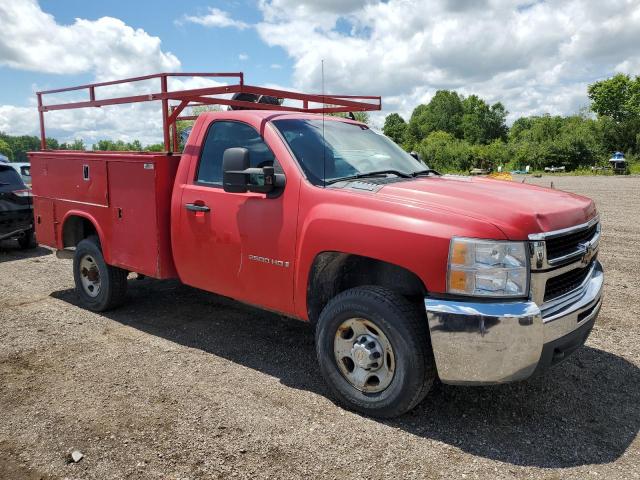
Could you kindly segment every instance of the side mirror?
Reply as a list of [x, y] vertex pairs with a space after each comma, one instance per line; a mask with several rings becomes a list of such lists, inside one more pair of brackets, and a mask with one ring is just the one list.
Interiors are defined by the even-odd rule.
[[243, 193], [248, 191], [252, 192], [268, 194], [276, 188], [281, 188], [285, 186], [285, 176], [282, 174], [276, 174], [273, 166], [267, 166], [260, 168], [249, 168], [250, 163], [249, 152], [246, 148], [235, 147], [224, 150], [223, 159], [223, 188], [225, 192], [234, 193]]
[[242, 193], [247, 192], [248, 179], [244, 172], [250, 165], [249, 151], [245, 148], [239, 148], [229, 148], [224, 151], [222, 164], [223, 174], [223, 188], [225, 192], [234, 193]]
[[415, 151], [411, 151], [410, 154], [413, 158], [419, 161], [424, 163], [422, 159], [422, 157], [419, 153]]

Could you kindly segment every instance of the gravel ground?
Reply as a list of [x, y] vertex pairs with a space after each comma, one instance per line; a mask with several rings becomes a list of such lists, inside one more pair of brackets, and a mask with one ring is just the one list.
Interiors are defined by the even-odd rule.
[[[316, 369], [312, 333], [306, 325], [171, 282], [131, 279], [129, 301], [124, 308], [105, 314], [93, 314], [78, 307], [72, 291], [71, 261], [58, 259], [44, 247], [25, 254], [8, 242], [0, 247], [0, 479], [83, 478], [356, 478], [640, 478], [640, 327], [637, 320], [640, 314], [640, 177], [565, 177], [526, 180], [594, 197], [601, 212], [604, 230], [600, 257], [605, 267], [607, 298], [587, 345], [544, 377], [512, 385], [477, 388], [438, 385], [416, 410], [393, 421], [376, 421], [336, 407]], [[75, 448], [86, 456], [78, 463], [67, 463], [67, 456]]]

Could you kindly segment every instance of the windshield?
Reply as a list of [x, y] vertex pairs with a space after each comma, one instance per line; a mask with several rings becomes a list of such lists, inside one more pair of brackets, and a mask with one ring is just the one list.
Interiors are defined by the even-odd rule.
[[393, 170], [406, 174], [426, 169], [424, 165], [412, 157], [385, 136], [374, 132], [366, 126], [339, 121], [331, 120], [324, 121], [324, 136], [322, 119], [281, 119], [273, 122], [285, 139], [308, 178], [312, 183], [319, 185], [342, 178], [386, 170]]

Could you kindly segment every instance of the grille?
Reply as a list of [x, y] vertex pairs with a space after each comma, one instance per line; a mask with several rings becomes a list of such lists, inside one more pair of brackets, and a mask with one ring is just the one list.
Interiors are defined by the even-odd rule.
[[552, 300], [576, 289], [582, 284], [587, 277], [596, 258], [584, 268], [580, 268], [572, 270], [560, 275], [548, 279], [546, 283], [544, 298], [545, 302]]
[[548, 261], [576, 252], [580, 243], [586, 242], [593, 238], [598, 228], [598, 223], [584, 230], [567, 234], [556, 238], [546, 239], [546, 248]]

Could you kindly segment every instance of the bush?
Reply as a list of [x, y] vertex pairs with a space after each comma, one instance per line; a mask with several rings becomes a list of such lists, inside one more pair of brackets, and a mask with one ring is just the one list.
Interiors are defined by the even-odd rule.
[[464, 141], [457, 139], [449, 133], [441, 131], [437, 131], [428, 135], [417, 147], [417, 151], [421, 154], [423, 159], [429, 167], [439, 170], [448, 171], [467, 171], [473, 163], [474, 156], [471, 145]]

